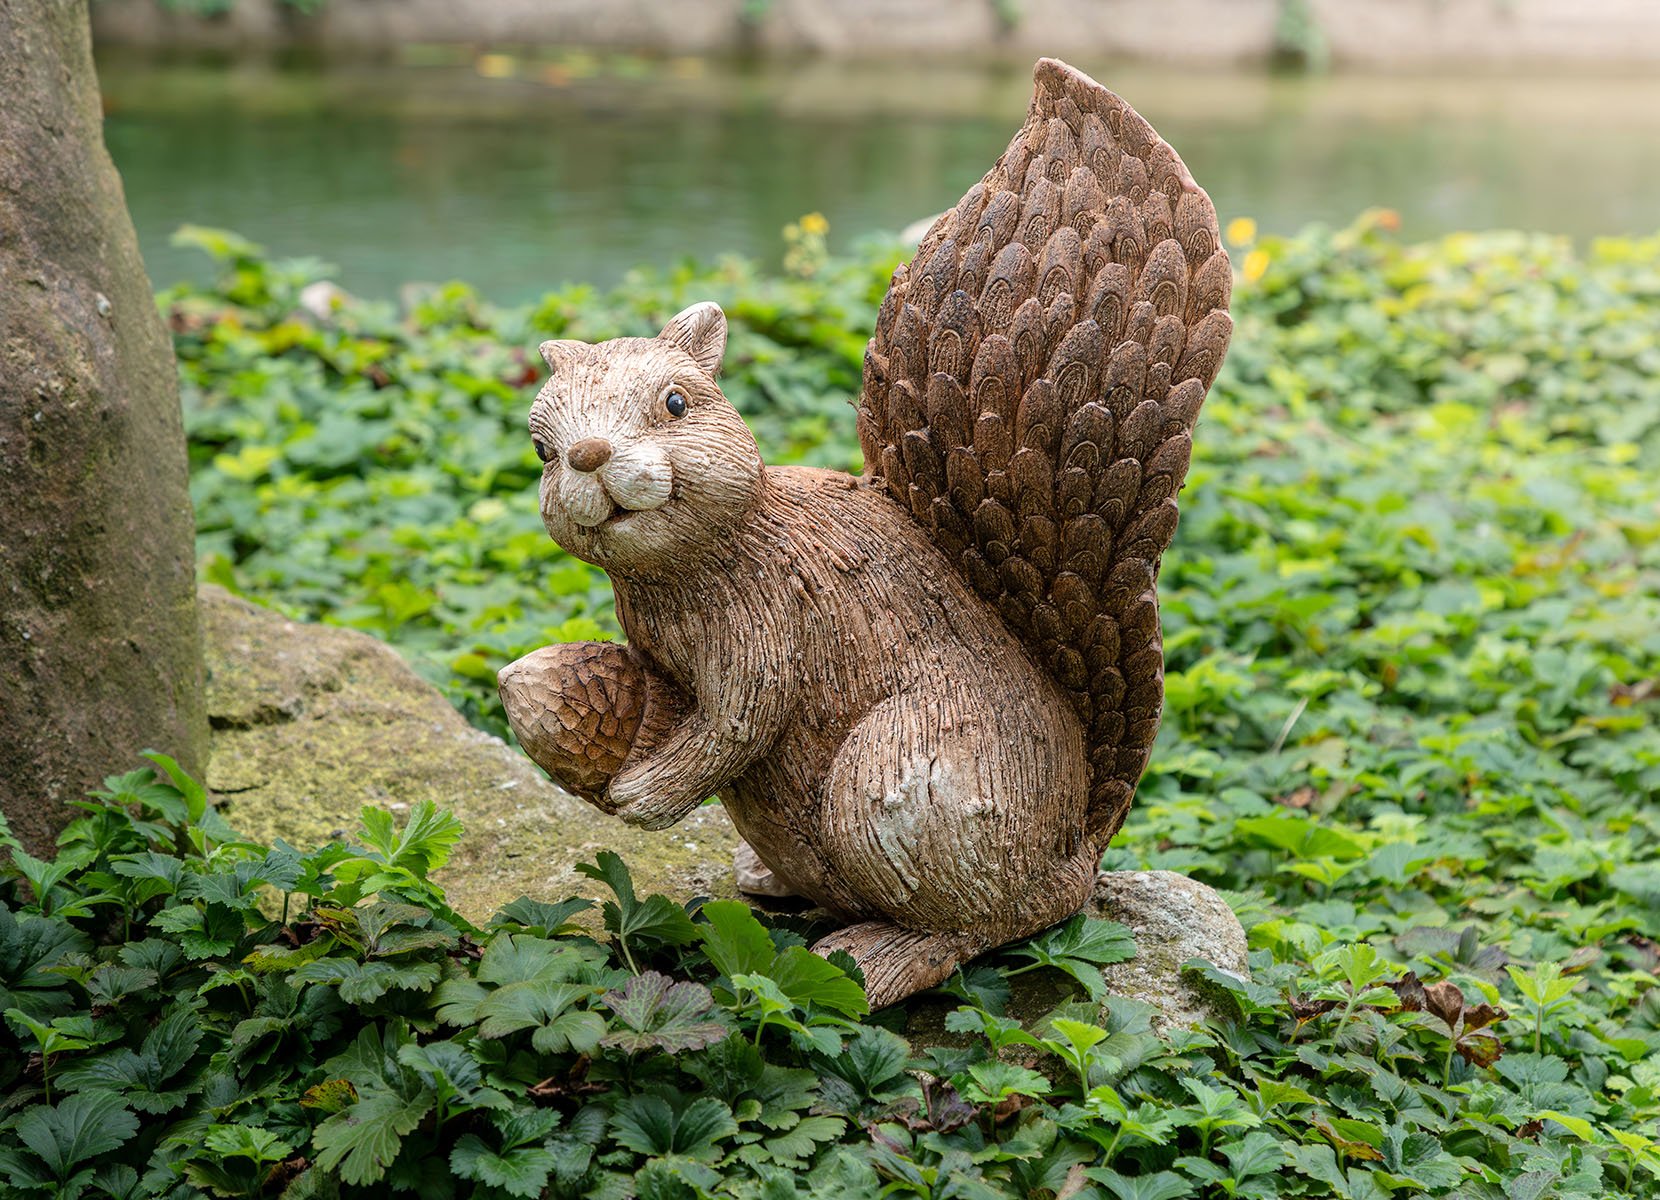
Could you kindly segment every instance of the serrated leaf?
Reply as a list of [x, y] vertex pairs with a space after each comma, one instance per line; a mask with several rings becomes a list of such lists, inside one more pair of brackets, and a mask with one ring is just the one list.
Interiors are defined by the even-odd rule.
[[533, 1029], [532, 1044], [540, 1053], [556, 1053], [568, 1050], [592, 1052], [605, 1030], [604, 1022], [597, 1014], [572, 1008], [578, 1001], [591, 995], [593, 990], [583, 986], [535, 979], [499, 988], [477, 1006], [475, 1017], [479, 1023], [479, 1035], [486, 1038], [500, 1038], [524, 1029]]
[[1012, 994], [1008, 979], [1003, 972], [985, 963], [972, 963], [960, 968], [937, 989], [995, 1015], [1000, 1015], [1005, 1012]]
[[416, 803], [402, 829], [395, 829], [391, 813], [370, 805], [360, 810], [360, 828], [364, 842], [379, 860], [389, 866], [406, 870], [421, 880], [447, 862], [452, 848], [462, 835], [462, 825], [452, 814], [440, 810], [428, 799]]
[[639, 1153], [655, 1157], [677, 1154], [696, 1159], [712, 1159], [718, 1156], [718, 1141], [737, 1133], [738, 1128], [727, 1105], [708, 1097], [672, 1105], [668, 1099], [656, 1094], [635, 1094], [621, 1103], [611, 1121], [612, 1136], [621, 1144]]
[[999, 1060], [972, 1064], [968, 1069], [966, 1078], [957, 1083], [958, 1089], [965, 1098], [977, 1103], [998, 1103], [1010, 1095], [1039, 1096], [1047, 1094], [1051, 1089], [1049, 1081], [1042, 1075], [1027, 1068]]
[[1180, 1200], [1194, 1193], [1192, 1181], [1171, 1171], [1161, 1171], [1135, 1176], [1124, 1176], [1109, 1167], [1086, 1168], [1083, 1173], [1086, 1177], [1102, 1185], [1115, 1200]]
[[220, 1156], [247, 1158], [255, 1162], [279, 1162], [290, 1154], [294, 1147], [268, 1129], [240, 1124], [232, 1125], [213, 1125], [202, 1138], [202, 1146]]
[[848, 1041], [840, 1055], [822, 1064], [826, 1073], [846, 1082], [862, 1101], [875, 1102], [890, 1099], [908, 1089], [909, 1077], [904, 1073], [910, 1051], [908, 1042], [890, 1031], [875, 1027], [864, 1027]]
[[196, 1087], [194, 1081], [175, 1078], [194, 1056], [202, 1037], [199, 1014], [183, 1006], [174, 1008], [146, 1037], [139, 1053], [124, 1048], [90, 1059], [63, 1073], [63, 1087], [82, 1093], [101, 1089], [117, 1092], [128, 1106], [145, 1113], [166, 1113], [182, 1104]]
[[714, 1002], [707, 988], [693, 982], [675, 982], [657, 972], [648, 971], [631, 978], [621, 991], [608, 991], [602, 1000], [617, 1016], [624, 1028], [615, 1028], [602, 1038], [602, 1044], [615, 1046], [629, 1053], [651, 1048], [672, 1054], [702, 1048], [724, 1038], [729, 1030], [718, 1021], [708, 1018]]
[[41, 1105], [28, 1109], [16, 1119], [11, 1130], [45, 1165], [56, 1179], [68, 1179], [75, 1168], [98, 1156], [118, 1149], [138, 1132], [138, 1120], [126, 1107], [119, 1096], [109, 1091], [88, 1091], [69, 1096], [52, 1107]]
[[846, 1122], [837, 1117], [821, 1115], [809, 1115], [800, 1120], [790, 1128], [763, 1141], [767, 1157], [780, 1166], [796, 1169], [803, 1168], [819, 1146], [839, 1138], [846, 1128]]
[[595, 908], [594, 901], [574, 896], [556, 904], [544, 903], [522, 895], [498, 911], [491, 919], [487, 928], [498, 929], [519, 926], [539, 937], [554, 937], [576, 929], [569, 919], [578, 913]]
[[666, 897], [655, 894], [642, 901], [636, 897], [631, 876], [620, 857], [611, 851], [601, 851], [593, 864], [578, 864], [576, 870], [608, 885], [617, 897], [616, 901], [605, 903], [602, 910], [605, 928], [619, 939], [627, 956], [631, 944], [676, 946], [689, 944], [698, 939], [698, 930], [684, 910]]
[[358, 1100], [358, 1091], [348, 1079], [331, 1079], [308, 1088], [298, 1101], [302, 1107], [313, 1108], [326, 1113], [338, 1113]]
[[175, 759], [163, 753], [147, 750], [143, 756], [162, 768], [185, 802], [187, 816], [190, 822], [200, 824], [207, 814], [209, 802], [206, 791], [202, 784], [187, 773]]
[[1276, 1171], [1285, 1162], [1285, 1152], [1277, 1138], [1263, 1131], [1251, 1131], [1240, 1139], [1222, 1144], [1218, 1149], [1228, 1161], [1235, 1180], [1243, 1180], [1255, 1175]]
[[578, 978], [594, 961], [582, 947], [526, 935], [498, 935], [487, 946], [479, 963], [477, 978], [480, 983], [503, 985], [536, 980], [559, 982]]
[[291, 984], [315, 983], [338, 986], [342, 1000], [353, 1005], [372, 1003], [392, 988], [420, 992], [431, 990], [439, 981], [441, 970], [437, 963], [416, 963], [398, 964], [382, 961], [363, 963], [341, 958], [325, 958], [306, 963], [287, 977]]
[[1032, 965], [1016, 971], [1043, 966], [1067, 972], [1082, 985], [1092, 1000], [1100, 1000], [1107, 994], [1099, 967], [1128, 960], [1136, 954], [1133, 936], [1127, 927], [1115, 922], [1079, 914], [1059, 925], [1006, 951], [1011, 957], [1028, 959]]
[[379, 1092], [362, 1097], [350, 1107], [331, 1116], [317, 1127], [313, 1135], [317, 1164], [325, 1170], [338, 1170], [341, 1180], [362, 1187], [380, 1180], [397, 1155], [404, 1136], [414, 1130], [431, 1109], [431, 1100], [424, 1096], [409, 1099], [392, 1092]]
[[802, 1068], [791, 1068], [769, 1063], [763, 1069], [749, 1090], [761, 1110], [752, 1118], [767, 1129], [780, 1130], [792, 1127], [815, 1102], [820, 1080], [816, 1072]]
[[466, 1134], [456, 1143], [449, 1160], [451, 1170], [461, 1177], [503, 1189], [513, 1196], [533, 1198], [542, 1193], [555, 1162], [553, 1154], [539, 1147], [520, 1146], [499, 1152], [490, 1148], [476, 1134]]
[[178, 935], [178, 943], [187, 959], [199, 960], [230, 955], [244, 932], [242, 915], [211, 904], [205, 910], [188, 904], [165, 909], [150, 919], [153, 927]]
[[[753, 1043], [743, 1037], [728, 1037], [680, 1061], [681, 1068], [703, 1083], [706, 1092], [735, 1107], [740, 1096], [747, 1092], [761, 1081], [765, 1067], [760, 1051]], [[817, 1078], [808, 1071], [810, 1082]]]

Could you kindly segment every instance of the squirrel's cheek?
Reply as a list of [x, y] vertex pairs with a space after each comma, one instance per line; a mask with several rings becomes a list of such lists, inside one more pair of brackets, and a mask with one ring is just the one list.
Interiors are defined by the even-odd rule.
[[674, 471], [667, 458], [659, 455], [624, 455], [613, 461], [602, 473], [606, 490], [619, 506], [636, 511], [659, 508], [668, 501], [673, 491]]
[[614, 506], [604, 487], [596, 476], [565, 471], [559, 482], [555, 499], [558, 506], [571, 521], [582, 527], [591, 528], [600, 524], [612, 513]]

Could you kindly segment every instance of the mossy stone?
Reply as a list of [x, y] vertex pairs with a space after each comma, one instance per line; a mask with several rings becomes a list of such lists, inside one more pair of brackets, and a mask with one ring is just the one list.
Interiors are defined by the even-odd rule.
[[456, 814], [466, 832], [438, 879], [459, 912], [479, 920], [522, 893], [546, 900], [577, 894], [604, 897], [604, 887], [573, 870], [603, 849], [615, 850], [630, 865], [640, 894], [736, 896], [730, 865], [737, 837], [719, 806], [706, 806], [669, 831], [647, 833], [610, 818], [560, 789], [518, 751], [467, 724], [436, 689], [418, 677], [390, 647], [360, 632], [296, 622], [210, 586], [201, 589], [211, 743], [207, 783], [233, 827], [256, 840], [279, 838], [308, 849], [354, 832], [360, 807], [371, 803], [401, 813], [425, 799]]

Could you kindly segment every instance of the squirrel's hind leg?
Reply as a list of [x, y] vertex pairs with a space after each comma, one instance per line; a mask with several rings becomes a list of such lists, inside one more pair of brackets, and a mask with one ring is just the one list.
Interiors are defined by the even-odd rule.
[[824, 957], [840, 949], [852, 956], [865, 976], [865, 990], [873, 1011], [943, 982], [962, 964], [991, 947], [971, 933], [914, 931], [885, 920], [873, 920], [847, 926], [813, 944], [812, 951]]

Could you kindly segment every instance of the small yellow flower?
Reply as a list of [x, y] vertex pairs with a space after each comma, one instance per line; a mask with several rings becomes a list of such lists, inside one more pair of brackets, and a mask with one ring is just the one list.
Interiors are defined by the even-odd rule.
[[804, 215], [800, 220], [801, 230], [809, 235], [822, 236], [828, 232], [829, 226], [827, 219], [821, 213], [814, 212]]
[[1237, 247], [1247, 247], [1255, 241], [1257, 234], [1257, 225], [1253, 218], [1246, 217], [1238, 217], [1229, 222], [1226, 229], [1226, 238], [1230, 245]]
[[518, 65], [514, 58], [508, 55], [491, 53], [479, 55], [475, 61], [475, 69], [479, 75], [489, 78], [510, 78], [516, 74]]
[[1269, 254], [1261, 249], [1251, 250], [1246, 256], [1242, 266], [1242, 276], [1247, 283], [1254, 283], [1261, 279], [1266, 272], [1270, 262]]

